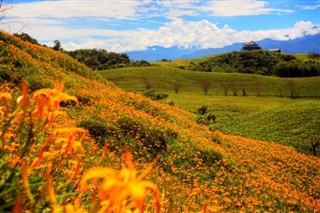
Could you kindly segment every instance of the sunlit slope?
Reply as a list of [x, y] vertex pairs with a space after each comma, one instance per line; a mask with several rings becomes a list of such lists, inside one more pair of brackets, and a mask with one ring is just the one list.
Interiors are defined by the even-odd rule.
[[306, 153], [311, 153], [310, 137], [318, 135], [320, 131], [319, 127], [320, 123], [320, 100], [306, 100], [300, 101], [295, 101], [285, 104], [272, 105], [264, 108], [258, 111], [242, 115], [228, 117], [226, 116], [222, 116], [220, 122], [213, 126], [227, 133], [232, 133], [236, 132], [237, 134], [252, 138], [263, 139], [269, 141], [275, 141], [295, 148]]
[[[318, 98], [320, 94], [320, 77], [304, 78], [282, 78], [249, 74], [229, 73], [210, 73], [189, 71], [166, 66], [154, 66], [156, 67], [138, 68], [129, 68], [103, 71], [102, 74], [109, 80], [113, 81], [120, 87], [128, 91], [143, 92], [145, 89], [142, 80], [145, 76], [149, 78], [153, 81], [153, 88], [156, 92], [165, 93], [169, 95], [166, 101], [173, 101], [176, 105], [195, 113], [199, 107], [206, 105], [211, 113], [216, 114], [216, 122], [211, 127], [229, 134], [241, 135], [251, 138], [277, 142], [289, 146], [294, 147], [296, 150], [311, 154], [309, 137], [319, 135], [320, 105], [320, 101]], [[288, 85], [288, 81], [294, 81], [297, 86], [298, 94], [300, 98], [290, 98], [290, 89]], [[212, 83], [207, 95], [205, 95], [199, 82], [203, 79], [211, 79]], [[236, 97], [232, 88], [227, 88], [227, 96], [223, 90], [223, 85], [229, 86], [232, 81], [236, 88]], [[181, 87], [178, 93], [174, 93], [173, 86], [174, 80], [180, 82]], [[243, 94], [243, 89], [245, 89], [245, 97]]]
[[[17, 89], [22, 79], [26, 79], [31, 90], [44, 86], [53, 86], [53, 81], [65, 81], [65, 92], [77, 96], [80, 102], [80, 106], [75, 106], [72, 102], [65, 105], [64, 110], [68, 116], [62, 118], [54, 125], [61, 126], [86, 126], [97, 131], [91, 131], [89, 141], [94, 141], [103, 146], [103, 141], [108, 143], [108, 156], [104, 161], [100, 162], [102, 150], [87, 156], [86, 161], [91, 167], [97, 165], [109, 166], [121, 160], [117, 158], [123, 151], [124, 147], [128, 147], [133, 153], [139, 167], [146, 162], [150, 162], [157, 154], [161, 158], [147, 177], [159, 186], [161, 196], [161, 212], [200, 212], [204, 205], [207, 204], [207, 212], [253, 212], [257, 211], [266, 212], [309, 212], [320, 211], [320, 181], [319, 170], [320, 162], [318, 158], [299, 153], [290, 148], [272, 143], [252, 140], [240, 137], [224, 135], [218, 132], [211, 132], [206, 126], [202, 126], [195, 123], [195, 115], [184, 110], [165, 104], [154, 102], [140, 95], [126, 92], [105, 81], [101, 77], [62, 53], [42, 47], [32, 45], [16, 39], [6, 34], [0, 34], [0, 56], [1, 72], [11, 72], [1, 83]], [[64, 188], [56, 191], [59, 202], [72, 202], [73, 195], [78, 191], [67, 194]], [[32, 81], [37, 75], [41, 78]], [[22, 66], [18, 65], [21, 61]]]
[[298, 95], [300, 97], [320, 97], [320, 77], [300, 78], [282, 78], [270, 76], [265, 76], [252, 74], [230, 73], [206, 72], [200, 72], [180, 69], [175, 67], [158, 65], [158, 66], [130, 68], [113, 69], [100, 72], [105, 78], [116, 83], [120, 87], [128, 91], [143, 91], [145, 88], [141, 78], [148, 77], [153, 82], [152, 89], [161, 92], [174, 93], [173, 86], [173, 82], [177, 81], [181, 83], [180, 93], [204, 94], [200, 83], [203, 79], [207, 79], [211, 80], [211, 85], [208, 91], [208, 95], [225, 95], [224, 86], [226, 87], [227, 95], [233, 95], [235, 90], [238, 96], [242, 96], [244, 89], [247, 96], [270, 96], [287, 97], [291, 95], [291, 91], [288, 85], [288, 81], [294, 81], [297, 87]]
[[0, 78], [0, 82], [7, 81], [18, 84], [23, 79], [28, 82], [31, 90], [35, 90], [44, 87], [53, 86], [51, 80], [63, 81], [68, 85], [77, 85], [76, 78], [72, 75], [76, 74], [108, 84], [105, 80], [84, 65], [79, 63], [68, 55], [40, 45], [34, 45], [28, 42], [25, 42], [4, 32], [0, 32], [0, 65], [1, 63]]

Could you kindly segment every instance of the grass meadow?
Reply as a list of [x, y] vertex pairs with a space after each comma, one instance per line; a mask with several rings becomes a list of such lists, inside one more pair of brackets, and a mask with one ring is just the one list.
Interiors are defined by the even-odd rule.
[[[160, 93], [165, 93], [170, 96], [163, 102], [168, 102], [172, 101], [177, 106], [195, 113], [199, 107], [204, 105], [208, 107], [209, 111], [216, 115], [216, 123], [211, 125], [210, 127], [228, 134], [240, 135], [246, 137], [268, 141], [272, 141], [289, 146], [306, 153], [310, 153], [310, 142], [309, 137], [320, 134], [320, 77], [304, 78], [281, 78], [248, 74], [230, 73], [212, 73], [198, 72], [183, 70], [169, 66], [154, 66], [156, 67], [138, 68], [128, 68], [103, 71], [102, 75], [107, 79], [111, 81], [124, 90], [134, 92], [143, 92], [145, 88], [142, 78], [148, 76], [152, 82], [152, 89]], [[287, 81], [292, 81], [296, 82], [299, 98], [290, 98], [291, 91]], [[208, 95], [205, 95], [200, 83], [201, 79], [211, 79], [212, 83], [208, 91]], [[230, 87], [225, 95], [223, 84], [230, 85], [230, 81], [237, 86], [237, 95], [234, 95], [234, 89]], [[173, 89], [173, 84], [174, 80], [180, 82], [181, 87], [177, 94]], [[243, 88], [245, 88], [246, 94], [243, 96]]]

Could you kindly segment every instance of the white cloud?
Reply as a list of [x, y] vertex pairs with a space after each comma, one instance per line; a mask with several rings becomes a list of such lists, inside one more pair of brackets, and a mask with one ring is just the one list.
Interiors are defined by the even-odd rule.
[[220, 28], [215, 24], [205, 20], [197, 22], [186, 22], [182, 20], [175, 20], [164, 25], [157, 30], [144, 30], [139, 33], [127, 32], [122, 32], [125, 37], [121, 39], [116, 38], [104, 40], [91, 40], [85, 41], [81, 44], [77, 44], [73, 43], [63, 44], [63, 47], [67, 49], [86, 48], [104, 48], [110, 51], [121, 52], [146, 49], [148, 46], [157, 45], [166, 47], [179, 46], [183, 48], [187, 48], [193, 46], [200, 48], [218, 48], [238, 42], [246, 42], [252, 40], [257, 41], [269, 38], [276, 40], [286, 40], [298, 38], [308, 35], [320, 34], [320, 24], [316, 25], [309, 22], [305, 22], [301, 21], [296, 23], [292, 28], [272, 30], [249, 31], [245, 30], [241, 31], [237, 31], [226, 25]]
[[242, 16], [257, 15], [275, 13], [290, 13], [294, 11], [290, 10], [287, 10], [275, 8], [268, 7], [268, 2], [264, 1], [250, 0], [240, 0], [236, 1], [232, 0], [216, 0], [214, 1], [209, 1], [203, 8], [202, 6], [202, 10], [212, 12], [212, 15], [215, 16], [225, 17], [226, 16]]
[[67, 0], [61, 0], [57, 1], [42, 1], [38, 2], [26, 3], [13, 4], [13, 7], [7, 11], [7, 16], [29, 18], [61, 18], [84, 17], [103, 17], [119, 19], [131, 19], [137, 16], [135, 8], [142, 4], [138, 1], [117, 1], [113, 0], [107, 1], [102, 0], [86, 1], [79, 0], [75, 1]]
[[96, 18], [110, 18], [119, 20], [130, 19], [137, 19], [143, 17], [161, 17], [174, 18], [185, 16], [197, 16], [203, 11], [208, 12], [213, 16], [233, 16], [254, 15], [275, 13], [292, 12], [291, 10], [286, 10], [268, 7], [268, 1], [248, 0], [211, 0], [207, 1], [173, 0], [159, 0], [155, 1], [149, 0], [128, 0], [124, 1], [110, 0], [63, 0], [51, 1], [47, 0], [45, 1], [41, 1], [29, 3], [23, 3], [13, 4], [13, 8], [6, 14], [11, 17], [32, 18], [58, 18], [62, 19], [79, 17]]
[[318, 1], [316, 5], [309, 5], [301, 6], [301, 9], [310, 10], [314, 10], [320, 8], [320, 1]]

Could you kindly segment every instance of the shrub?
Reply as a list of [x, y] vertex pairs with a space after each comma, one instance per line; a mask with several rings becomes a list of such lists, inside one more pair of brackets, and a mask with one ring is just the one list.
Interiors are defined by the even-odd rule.
[[208, 107], [204, 105], [202, 106], [201, 107], [197, 109], [197, 113], [201, 115], [205, 115], [207, 113]]
[[213, 113], [209, 113], [209, 115], [208, 113], [206, 117], [207, 119], [210, 123], [214, 123], [216, 121], [216, 117]]
[[199, 154], [200, 152], [200, 158], [204, 161], [202, 162], [208, 166], [208, 167], [212, 167], [215, 163], [223, 159], [223, 155], [219, 153], [215, 152], [212, 150], [202, 149], [198, 149]]
[[[153, 158], [160, 152], [167, 149], [167, 143], [171, 142], [175, 138], [177, 137], [177, 133], [171, 132], [156, 128], [151, 128], [147, 125], [142, 123], [142, 121], [136, 120], [129, 117], [122, 117], [117, 121], [121, 132], [135, 139], [139, 140], [147, 151], [151, 156]], [[141, 147], [137, 144], [134, 145], [130, 144], [131, 148], [135, 150], [139, 149], [141, 152]]]
[[153, 90], [148, 90], [144, 92], [143, 95], [152, 99], [153, 100], [159, 100], [166, 99], [168, 96], [168, 94], [162, 93], [157, 93]]
[[75, 95], [77, 96], [75, 97], [77, 97], [79, 102], [84, 105], [90, 105], [92, 97], [88, 96]]
[[152, 78], [148, 77], [144, 76], [146, 77], [142, 77], [141, 79], [143, 84], [145, 88], [145, 89], [149, 90], [150, 89], [154, 86], [154, 82]]
[[216, 119], [216, 116], [212, 113], [208, 113], [210, 114], [200, 115], [198, 116], [196, 120], [197, 123], [202, 124], [208, 125], [214, 123], [215, 123]]
[[12, 75], [10, 71], [2, 66], [0, 66], [0, 82], [4, 82], [5, 81], [9, 82], [11, 79], [11, 75]]
[[90, 136], [94, 138], [96, 142], [99, 147], [103, 147], [104, 145], [104, 141], [106, 137], [108, 134], [108, 130], [104, 122], [101, 120], [93, 118], [87, 120], [83, 120], [77, 123], [77, 126], [88, 130], [90, 135]]
[[28, 76], [26, 76], [25, 79], [27, 82], [29, 89], [33, 92], [40, 89], [44, 88], [48, 88], [53, 86], [53, 85], [50, 81], [40, 77], [41, 76], [30, 75]]
[[212, 113], [208, 113], [208, 107], [204, 105], [202, 106], [201, 107], [197, 109], [198, 117], [197, 115], [196, 121], [197, 123], [202, 124], [208, 125], [214, 123], [216, 119], [216, 116]]

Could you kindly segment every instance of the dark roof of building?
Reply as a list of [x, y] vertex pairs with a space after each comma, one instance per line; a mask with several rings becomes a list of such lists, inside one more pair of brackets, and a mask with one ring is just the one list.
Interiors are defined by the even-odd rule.
[[250, 41], [245, 44], [247, 45], [255, 45], [257, 44], [253, 41]]

